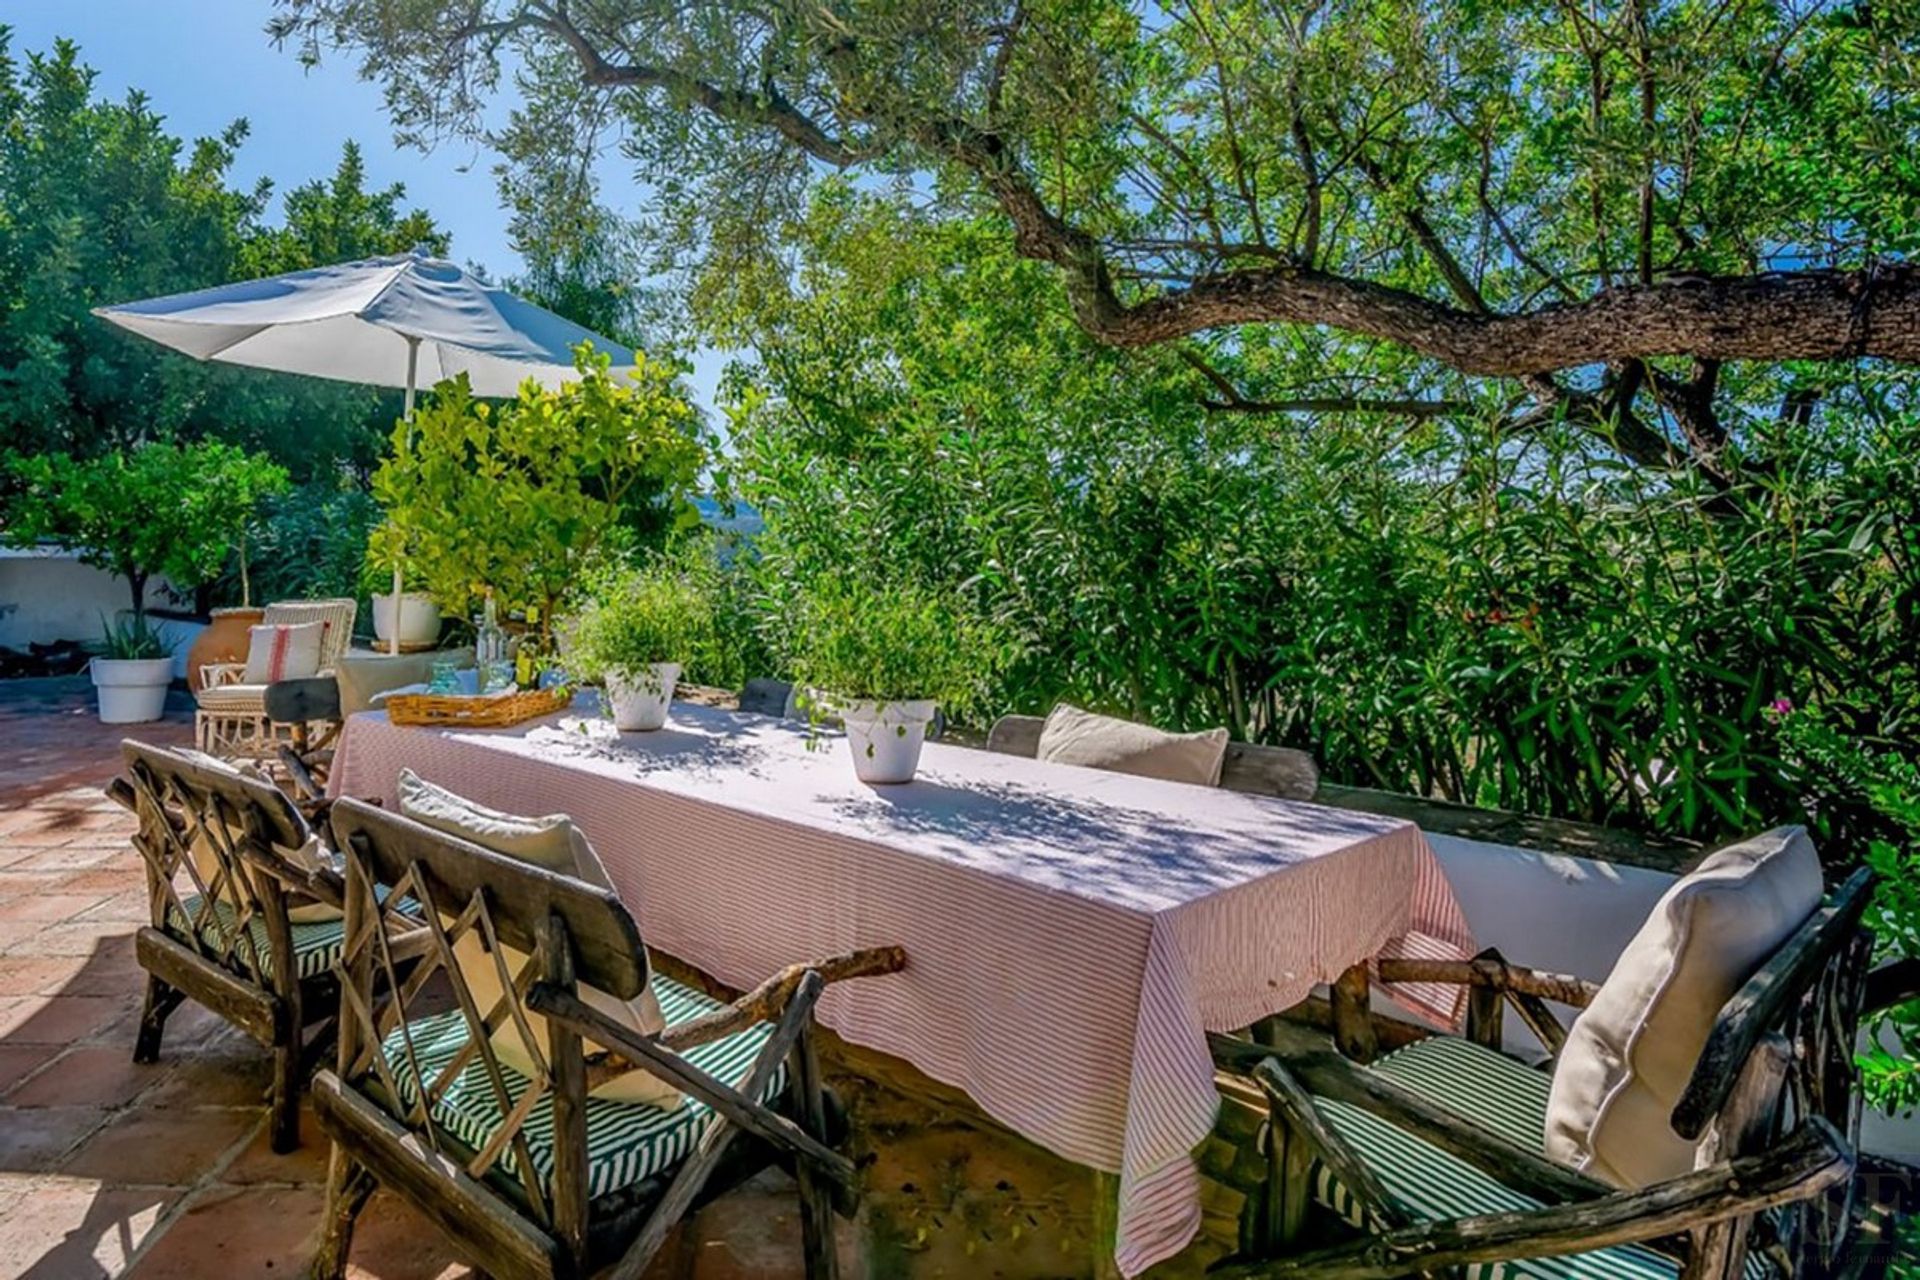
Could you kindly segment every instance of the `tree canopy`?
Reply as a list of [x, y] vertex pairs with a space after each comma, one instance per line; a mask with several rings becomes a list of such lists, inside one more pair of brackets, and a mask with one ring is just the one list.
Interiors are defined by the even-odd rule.
[[18, 60], [0, 26], [0, 435], [13, 447], [93, 454], [148, 442], [216, 437], [275, 455], [301, 478], [326, 475], [340, 463], [370, 468], [399, 409], [398, 393], [194, 362], [91, 317], [90, 308], [346, 259], [403, 251], [420, 242], [444, 253], [448, 240], [424, 211], [406, 209], [401, 186], [369, 191], [360, 150], [347, 143], [335, 174], [288, 190], [281, 225], [266, 222], [271, 184], [243, 190], [231, 186], [230, 168], [248, 133], [245, 120], [189, 145], [167, 133], [164, 119], [138, 91], [115, 103], [96, 96], [94, 76], [70, 41]]
[[1104, 0], [843, 0], [817, 5], [699, 0], [279, 0], [273, 31], [312, 59], [346, 46], [381, 84], [399, 131], [418, 140], [484, 131], [490, 99], [511, 76], [521, 104], [495, 140], [520, 172], [554, 172], [616, 137], [660, 196], [655, 221], [724, 281], [749, 278], [826, 170], [904, 182], [930, 206], [963, 215], [991, 207], [1018, 253], [1055, 266], [1078, 323], [1102, 342], [1126, 348], [1178, 343], [1224, 407], [1436, 413], [1470, 403], [1588, 423], [1642, 463], [1702, 462], [1712, 475], [1750, 413], [1802, 414], [1862, 359], [1920, 362], [1920, 275], [1908, 261], [1919, 225], [1920, 7], [1907, 0], [1586, 0], [1488, 5], [1477, 0], [1315, 0], [1279, 7], [1241, 0], [1185, 0], [1165, 7]]

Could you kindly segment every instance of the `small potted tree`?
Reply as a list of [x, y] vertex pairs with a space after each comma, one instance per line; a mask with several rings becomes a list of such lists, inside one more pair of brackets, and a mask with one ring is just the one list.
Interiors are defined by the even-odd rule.
[[107, 623], [102, 654], [91, 663], [103, 720], [113, 724], [159, 719], [172, 675], [172, 658], [147, 621], [148, 584], [163, 576], [175, 589], [190, 589], [219, 574], [233, 545], [233, 531], [252, 511], [235, 511], [235, 502], [251, 503], [273, 485], [274, 466], [263, 457], [214, 441], [187, 446], [151, 443], [126, 452], [79, 460], [65, 454], [7, 455], [6, 465], [18, 489], [8, 508], [7, 537], [16, 542], [58, 541], [76, 550], [81, 560], [126, 579], [132, 608], [124, 624]]
[[714, 613], [711, 600], [694, 580], [663, 561], [646, 568], [618, 570], [605, 576], [571, 626], [565, 664], [579, 678], [604, 682], [608, 709], [618, 730], [649, 731], [664, 727], [675, 686], [686, 664], [712, 646]]
[[972, 710], [1002, 660], [1007, 646], [998, 631], [944, 598], [914, 587], [878, 585], [849, 578], [827, 577], [806, 585], [791, 625], [791, 667], [808, 694], [812, 717], [834, 713], [843, 722], [857, 778], [873, 785], [912, 781], [928, 730], [940, 708], [953, 718]]
[[[516, 399], [492, 405], [474, 398], [464, 377], [439, 383], [430, 401], [394, 430], [391, 455], [372, 476], [372, 493], [386, 516], [369, 541], [369, 567], [389, 576], [397, 565], [427, 596], [402, 595], [402, 639], [413, 611], [434, 602], [448, 611], [468, 615], [491, 593], [503, 614], [517, 611], [527, 618], [544, 648], [555, 613], [573, 596], [610, 535], [639, 521], [693, 525], [699, 518], [684, 496], [707, 459], [697, 417], [665, 365], [641, 359], [622, 380], [609, 375], [606, 355], [576, 354], [580, 379], [550, 391], [528, 384]], [[376, 628], [394, 600], [389, 589], [373, 596]]]

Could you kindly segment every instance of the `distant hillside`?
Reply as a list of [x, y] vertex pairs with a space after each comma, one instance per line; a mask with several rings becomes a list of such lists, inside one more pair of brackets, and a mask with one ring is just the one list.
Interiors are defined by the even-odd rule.
[[743, 539], [751, 538], [759, 533], [765, 525], [757, 510], [743, 504], [738, 504], [731, 519], [727, 517], [718, 503], [707, 497], [698, 497], [694, 501], [704, 523]]

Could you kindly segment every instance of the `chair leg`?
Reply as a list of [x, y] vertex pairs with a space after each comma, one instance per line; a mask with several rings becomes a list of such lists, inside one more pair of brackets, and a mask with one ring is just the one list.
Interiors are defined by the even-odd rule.
[[144, 1008], [137, 1035], [133, 1057], [134, 1063], [149, 1064], [157, 1062], [165, 1021], [170, 1014], [183, 1000], [183, 994], [155, 976], [148, 974]]
[[299, 1148], [299, 1110], [305, 1058], [297, 1031], [293, 1042], [275, 1047], [270, 1122], [270, 1147], [275, 1154], [287, 1154]]
[[335, 1144], [330, 1155], [328, 1185], [321, 1244], [310, 1270], [311, 1280], [344, 1280], [351, 1248], [355, 1221], [376, 1185], [373, 1176]]

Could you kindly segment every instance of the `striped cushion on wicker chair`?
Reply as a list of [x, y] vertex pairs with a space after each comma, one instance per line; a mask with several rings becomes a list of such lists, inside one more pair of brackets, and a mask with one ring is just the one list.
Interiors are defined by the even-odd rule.
[[[337, 920], [290, 925], [296, 975], [302, 979], [318, 977], [329, 969], [341, 954], [344, 936], [344, 922]], [[234, 908], [227, 901], [217, 901], [213, 907], [218, 920], [208, 917], [201, 907], [201, 895], [193, 894], [182, 898], [182, 904], [191, 919], [198, 923], [202, 937], [215, 948], [224, 948], [235, 916]], [[265, 979], [272, 978], [273, 964], [265, 920], [256, 915], [247, 926]], [[193, 928], [177, 909], [169, 911], [171, 923], [184, 936]], [[236, 942], [235, 954], [244, 954], [245, 946]]]
[[[596, 1197], [635, 1184], [675, 1165], [691, 1151], [711, 1112], [706, 1104], [690, 1097], [675, 1109], [592, 1097], [587, 1100], [589, 1194]], [[396, 1027], [384, 1040], [385, 1055], [408, 1105], [420, 1098], [419, 1074], [433, 1082], [468, 1042], [467, 1023], [457, 1009]], [[433, 1110], [437, 1124], [474, 1150], [484, 1149], [502, 1122], [484, 1064], [477, 1054], [450, 1083]], [[772, 1031], [771, 1025], [761, 1024], [685, 1052], [686, 1060], [728, 1085], [739, 1087]], [[669, 1028], [722, 1008], [722, 1004], [656, 972], [651, 980]], [[535, 1103], [523, 1133], [542, 1184], [551, 1189], [553, 1169], [552, 1094]], [[527, 1089], [527, 1079], [508, 1069], [505, 1073], [510, 1098], [517, 1105]], [[775, 1072], [760, 1100], [769, 1103], [785, 1087], [785, 1067]], [[409, 1057], [403, 1032], [410, 1032], [419, 1075]], [[516, 1168], [512, 1153], [501, 1162], [511, 1171]]]
[[[1432, 1037], [1383, 1056], [1370, 1069], [1497, 1134], [1536, 1151], [1543, 1149], [1550, 1076], [1471, 1042], [1451, 1037]], [[1479, 1169], [1365, 1111], [1318, 1096], [1313, 1102], [1332, 1128], [1360, 1154], [1390, 1192], [1418, 1217], [1430, 1219], [1539, 1208], [1539, 1201], [1506, 1188]], [[1622, 1246], [1579, 1255], [1488, 1264], [1467, 1268], [1467, 1280], [1675, 1280], [1680, 1265], [1672, 1259], [1636, 1246]], [[1359, 1203], [1318, 1164], [1311, 1175], [1315, 1198], [1355, 1227], [1363, 1226]], [[1751, 1258], [1745, 1271], [1750, 1280], [1771, 1274], [1763, 1262]]]

